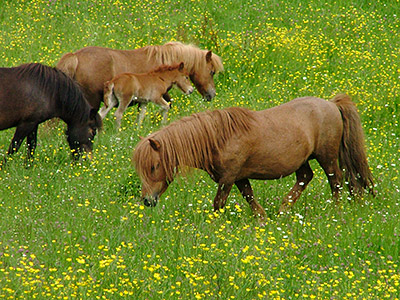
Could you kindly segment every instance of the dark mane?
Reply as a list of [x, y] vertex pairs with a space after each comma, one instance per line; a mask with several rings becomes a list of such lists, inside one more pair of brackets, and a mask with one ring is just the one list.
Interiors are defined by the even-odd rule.
[[176, 168], [180, 166], [191, 166], [209, 171], [213, 169], [213, 155], [217, 154], [229, 139], [235, 134], [249, 131], [253, 123], [254, 118], [252, 112], [244, 108], [232, 107], [223, 110], [219, 110], [197, 113], [174, 122], [140, 141], [135, 150], [133, 161], [141, 178], [149, 178], [150, 174], [148, 173], [151, 169], [151, 161], [146, 159], [139, 159], [139, 157], [151, 157], [150, 152], [152, 150], [148, 140], [151, 138], [157, 140], [161, 146], [160, 148], [163, 166], [170, 181], [176, 172]]
[[21, 80], [28, 80], [32, 82], [33, 86], [37, 86], [41, 91], [53, 99], [57, 99], [57, 105], [61, 113], [60, 117], [67, 122], [73, 118], [81, 122], [86, 122], [89, 118], [90, 105], [88, 104], [83, 95], [80, 88], [76, 82], [60, 70], [55, 68], [37, 63], [28, 63], [15, 68], [17, 78]]

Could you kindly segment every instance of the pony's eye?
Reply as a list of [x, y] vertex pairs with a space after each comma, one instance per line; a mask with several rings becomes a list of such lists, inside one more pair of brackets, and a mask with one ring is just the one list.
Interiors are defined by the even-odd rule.
[[214, 76], [215, 72], [216, 71], [210, 71], [210, 75], [213, 76]]

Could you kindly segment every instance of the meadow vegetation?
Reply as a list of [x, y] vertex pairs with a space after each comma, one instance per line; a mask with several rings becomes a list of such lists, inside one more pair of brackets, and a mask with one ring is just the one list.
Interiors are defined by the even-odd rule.
[[[399, 126], [400, 56], [400, 30], [399, 1], [289, 0], [218, 1], [180, 0], [105, 1], [7, 0], [0, 3], [0, 66], [10, 67], [29, 62], [40, 62], [54, 66], [62, 54], [92, 45], [129, 49], [176, 40], [212, 50], [223, 58], [225, 71], [215, 77], [217, 96], [210, 102], [204, 102], [196, 91], [190, 97], [173, 90], [174, 104], [169, 114], [169, 122], [195, 112], [232, 106], [265, 109], [301, 96], [310, 95], [328, 99], [341, 92], [351, 95], [359, 110], [364, 128], [369, 161], [376, 184], [377, 198], [369, 196], [355, 201], [344, 192], [338, 207], [333, 203], [326, 178], [317, 164], [313, 162], [314, 178], [291, 212], [277, 217], [280, 200], [294, 183], [294, 176], [275, 181], [252, 181], [255, 195], [270, 217], [262, 227], [252, 216], [249, 207], [234, 187], [223, 214], [212, 212], [212, 200], [216, 192], [216, 184], [203, 172], [194, 170], [189, 178], [175, 180], [155, 208], [145, 208], [140, 200], [140, 183], [130, 162], [131, 154], [139, 138], [161, 128], [161, 118], [156, 107], [150, 109], [141, 129], [136, 129], [134, 122], [138, 111], [134, 108], [127, 109], [120, 130], [115, 130], [112, 112], [105, 119], [103, 132], [96, 136], [94, 158], [73, 163], [64, 134], [65, 126], [61, 123], [47, 123], [40, 126], [34, 166], [25, 168], [23, 147], [0, 171], [0, 299], [400, 299], [400, 130]], [[15, 129], [0, 131], [0, 153], [4, 156]]]

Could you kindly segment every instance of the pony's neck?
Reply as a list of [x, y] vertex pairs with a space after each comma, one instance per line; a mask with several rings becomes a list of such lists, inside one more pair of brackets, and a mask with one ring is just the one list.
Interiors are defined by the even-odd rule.
[[175, 82], [172, 78], [171, 80], [171, 76], [167, 76], [164, 74], [159, 74], [158, 77], [162, 82], [163, 80], [163, 84], [164, 82], [166, 92], [171, 89], [173, 85], [176, 81]]
[[83, 122], [85, 118], [85, 117], [89, 115], [90, 110], [89, 106], [85, 103], [80, 103], [80, 105], [77, 104], [77, 105], [71, 108], [69, 105], [64, 104], [59, 107], [58, 112], [58, 117], [64, 121], [67, 125], [68, 127], [70, 126], [74, 126]]

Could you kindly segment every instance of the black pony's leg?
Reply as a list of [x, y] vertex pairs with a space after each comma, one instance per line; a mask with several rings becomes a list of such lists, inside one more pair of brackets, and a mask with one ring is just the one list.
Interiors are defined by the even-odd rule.
[[17, 127], [14, 135], [8, 150], [7, 155], [11, 155], [17, 152], [21, 145], [24, 139], [34, 131], [37, 131], [37, 124], [29, 124], [23, 123], [25, 124], [22, 124]]
[[30, 161], [32, 160], [35, 150], [37, 143], [37, 135], [38, 125], [36, 125], [34, 129], [27, 135], [27, 160]]
[[266, 219], [266, 213], [264, 209], [254, 198], [254, 196], [252, 188], [248, 179], [241, 179], [243, 180], [236, 181], [235, 184], [238, 188], [242, 195], [249, 204], [251, 208], [253, 213], [255, 217], [260, 217], [261, 221]]

